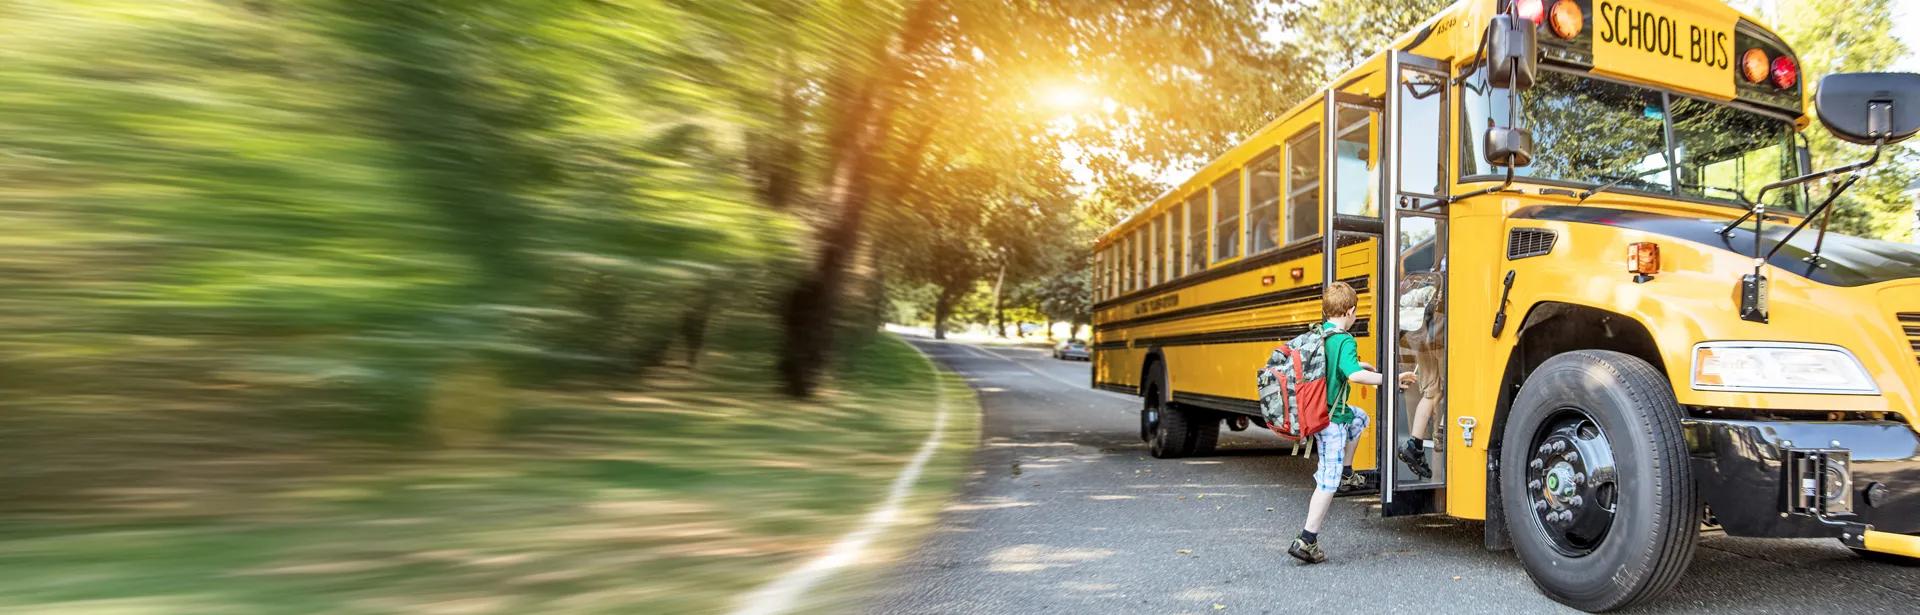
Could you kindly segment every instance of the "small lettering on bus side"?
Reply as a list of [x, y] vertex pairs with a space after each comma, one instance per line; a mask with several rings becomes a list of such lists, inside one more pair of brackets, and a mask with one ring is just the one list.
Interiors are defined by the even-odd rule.
[[1178, 295], [1174, 294], [1153, 298], [1142, 302], [1135, 305], [1134, 314], [1139, 315], [1146, 314], [1178, 306]]
[[1687, 43], [1683, 49], [1679, 39], [1682, 23], [1675, 19], [1644, 10], [1639, 10], [1611, 2], [1602, 2], [1596, 15], [1600, 23], [1598, 37], [1600, 42], [1619, 45], [1716, 68], [1724, 69], [1730, 67], [1729, 33], [1722, 31], [1716, 31], [1685, 23]]

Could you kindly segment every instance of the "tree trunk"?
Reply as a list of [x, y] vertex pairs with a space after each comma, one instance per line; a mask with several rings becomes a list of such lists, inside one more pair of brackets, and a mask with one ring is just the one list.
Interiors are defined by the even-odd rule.
[[1050, 317], [1045, 322], [1046, 340], [1050, 342], [1054, 341], [1055, 337], [1053, 331], [1053, 327], [1055, 323]]
[[831, 182], [827, 200], [828, 219], [819, 235], [820, 250], [810, 271], [799, 280], [782, 306], [783, 343], [777, 368], [787, 394], [803, 398], [814, 391], [831, 349], [835, 315], [842, 298], [848, 267], [859, 242], [877, 165], [876, 154], [884, 150], [890, 135], [897, 98], [891, 91], [910, 77], [906, 59], [926, 45], [933, 30], [938, 2], [919, 0], [909, 9], [900, 34], [875, 53], [879, 72], [865, 82], [848, 102], [836, 131], [844, 129], [845, 141], [830, 149]]
[[946, 340], [946, 328], [951, 315], [955, 298], [944, 290], [937, 296], [934, 314], [934, 340]]
[[699, 291], [699, 296], [682, 316], [680, 330], [688, 367], [696, 366], [703, 350], [705, 338], [712, 315], [715, 310], [719, 294], [716, 282], [706, 282]]
[[992, 290], [995, 327], [998, 337], [1007, 338], [1005, 316], [1003, 306], [1003, 287], [1006, 269], [1004, 264], [999, 267]]

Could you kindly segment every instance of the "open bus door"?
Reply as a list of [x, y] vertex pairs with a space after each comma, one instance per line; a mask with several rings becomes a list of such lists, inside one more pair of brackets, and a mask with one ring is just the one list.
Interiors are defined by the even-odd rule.
[[[1375, 259], [1381, 252], [1382, 222], [1380, 218], [1378, 168], [1381, 141], [1378, 121], [1383, 111], [1380, 99], [1364, 95], [1356, 88], [1333, 88], [1325, 92], [1322, 153], [1324, 185], [1321, 217], [1326, 223], [1322, 238], [1323, 268], [1320, 279], [1347, 281], [1361, 297], [1358, 317], [1351, 329], [1363, 361], [1375, 361], [1377, 356], [1369, 356], [1368, 340], [1377, 330], [1377, 301], [1369, 302], [1369, 291], [1380, 288]], [[1375, 434], [1362, 433], [1355, 452], [1354, 467], [1363, 473], [1375, 469], [1367, 452], [1377, 448]], [[1372, 387], [1357, 387], [1348, 395], [1348, 402], [1374, 416], [1379, 416]], [[1345, 495], [1361, 495], [1367, 492], [1357, 491]]]
[[[1448, 358], [1446, 339], [1449, 227], [1447, 213], [1448, 66], [1441, 61], [1390, 49], [1385, 80], [1389, 85], [1384, 104], [1380, 182], [1387, 206], [1383, 208], [1381, 246], [1375, 316], [1378, 365], [1387, 378], [1381, 389], [1375, 424], [1383, 517], [1443, 512], [1447, 430], [1446, 381]], [[1394, 374], [1410, 371], [1416, 374], [1416, 384], [1403, 390], [1393, 385]]]

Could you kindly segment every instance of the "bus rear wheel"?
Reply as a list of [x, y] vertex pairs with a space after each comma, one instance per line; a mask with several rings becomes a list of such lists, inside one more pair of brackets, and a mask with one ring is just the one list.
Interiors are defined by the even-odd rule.
[[1189, 413], [1178, 405], [1166, 403], [1164, 389], [1164, 366], [1157, 363], [1149, 368], [1146, 379], [1143, 383], [1143, 403], [1142, 413], [1143, 429], [1147, 430], [1151, 456], [1162, 459], [1186, 457], [1192, 453], [1195, 436], [1195, 426]]
[[1537, 587], [1554, 600], [1591, 613], [1627, 607], [1662, 593], [1674, 585], [1690, 563], [1702, 512], [1690, 474], [1690, 462], [1681, 431], [1682, 413], [1662, 375], [1645, 361], [1616, 351], [1581, 350], [1552, 357], [1530, 375], [1515, 400], [1505, 426], [1500, 463], [1501, 500], [1514, 548]]

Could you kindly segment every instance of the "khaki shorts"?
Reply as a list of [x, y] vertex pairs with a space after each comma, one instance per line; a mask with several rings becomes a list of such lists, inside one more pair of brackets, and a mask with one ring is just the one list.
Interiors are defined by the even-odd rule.
[[1416, 385], [1423, 398], [1436, 398], [1440, 397], [1444, 376], [1444, 349], [1434, 349], [1415, 352], [1415, 363]]

